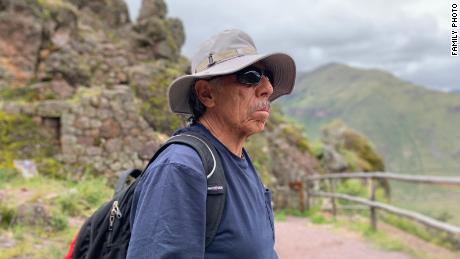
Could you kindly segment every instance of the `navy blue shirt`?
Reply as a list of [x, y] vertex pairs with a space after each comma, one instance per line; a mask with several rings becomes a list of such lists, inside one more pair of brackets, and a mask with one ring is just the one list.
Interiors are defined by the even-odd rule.
[[166, 149], [149, 167], [141, 182], [135, 190], [131, 217], [132, 233], [128, 250], [128, 258], [212, 258], [265, 259], [278, 258], [274, 249], [274, 226], [270, 191], [264, 187], [252, 164], [249, 155], [243, 149], [243, 158], [234, 155], [221, 143], [201, 124], [195, 124], [188, 128], [182, 129], [175, 133], [183, 133], [190, 130], [199, 132], [207, 136], [215, 147], [221, 158], [227, 181], [227, 195], [223, 215], [216, 235], [212, 243], [205, 249], [207, 183], [202, 162], [197, 152], [186, 145], [173, 144]]

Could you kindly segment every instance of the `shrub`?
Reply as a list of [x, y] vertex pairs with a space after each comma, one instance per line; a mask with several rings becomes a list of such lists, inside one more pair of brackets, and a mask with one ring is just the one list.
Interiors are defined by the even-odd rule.
[[12, 208], [1, 203], [0, 204], [0, 226], [3, 227], [9, 227], [13, 221], [15, 217], [16, 213], [15, 209]]

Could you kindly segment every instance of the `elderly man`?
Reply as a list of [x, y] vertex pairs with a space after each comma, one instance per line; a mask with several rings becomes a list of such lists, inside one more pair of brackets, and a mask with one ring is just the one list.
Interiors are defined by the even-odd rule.
[[264, 187], [254, 167], [248, 154], [243, 147], [248, 137], [263, 130], [270, 113], [270, 102], [281, 96], [291, 92], [295, 81], [295, 65], [293, 59], [286, 54], [278, 53], [263, 55], [257, 53], [253, 40], [244, 32], [237, 30], [225, 30], [204, 42], [192, 59], [192, 74], [180, 77], [173, 82], [169, 89], [169, 104], [173, 112], [191, 115], [191, 125], [178, 131], [177, 133], [195, 132], [207, 139], [214, 147], [220, 157], [226, 180], [227, 190], [223, 212], [217, 230], [211, 243], [205, 245], [206, 218], [207, 180], [202, 161], [194, 149], [185, 145], [175, 144], [169, 145], [149, 167], [142, 182], [136, 189], [133, 204], [132, 231], [127, 258], [278, 258], [274, 249], [274, 226], [270, 191]]

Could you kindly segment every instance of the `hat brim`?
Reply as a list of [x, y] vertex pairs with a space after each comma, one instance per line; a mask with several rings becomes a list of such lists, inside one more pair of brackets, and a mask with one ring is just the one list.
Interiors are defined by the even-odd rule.
[[172, 82], [168, 90], [168, 100], [171, 111], [180, 114], [192, 114], [188, 101], [190, 92], [196, 80], [208, 78], [216, 76], [230, 74], [260, 61], [264, 62], [266, 68], [272, 72], [273, 76], [273, 93], [268, 100], [272, 101], [283, 95], [291, 93], [294, 86], [296, 74], [296, 69], [294, 60], [289, 55], [282, 53], [271, 53], [273, 54], [261, 55], [248, 55], [234, 58], [214, 65], [201, 72], [190, 75], [181, 76]]

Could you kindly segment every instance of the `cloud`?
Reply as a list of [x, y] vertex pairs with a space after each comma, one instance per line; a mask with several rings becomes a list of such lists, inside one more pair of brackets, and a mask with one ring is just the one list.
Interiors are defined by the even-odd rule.
[[[453, 87], [460, 88], [459, 80], [454, 76], [460, 65], [460, 58], [456, 59], [450, 56], [450, 6], [441, 1], [423, 0], [351, 0], [347, 1], [339, 0], [308, 1], [302, 0], [281, 1], [277, 0], [258, 0], [250, 1], [244, 0], [222, 1], [212, 0], [188, 1], [166, 0], [170, 16], [180, 18], [184, 23], [186, 34], [186, 42], [182, 50], [184, 55], [190, 57], [199, 44], [211, 35], [228, 28], [239, 28], [249, 33], [254, 39], [260, 52], [283, 51], [293, 56], [300, 70], [309, 70], [328, 62], [340, 62], [358, 65], [362, 67], [384, 69], [410, 81], [433, 88], [438, 87]], [[128, 0], [131, 7], [141, 0]]]

